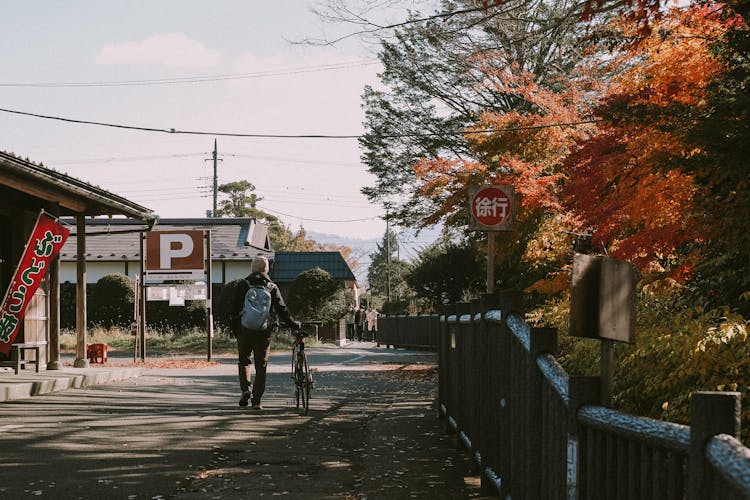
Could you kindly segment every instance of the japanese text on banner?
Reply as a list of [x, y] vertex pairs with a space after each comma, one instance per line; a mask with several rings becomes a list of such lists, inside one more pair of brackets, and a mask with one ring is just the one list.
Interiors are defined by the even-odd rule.
[[5, 294], [0, 311], [0, 352], [7, 355], [18, 332], [30, 300], [39, 287], [51, 262], [56, 258], [69, 235], [69, 230], [58, 223], [56, 219], [42, 211], [38, 218], [15, 273]]

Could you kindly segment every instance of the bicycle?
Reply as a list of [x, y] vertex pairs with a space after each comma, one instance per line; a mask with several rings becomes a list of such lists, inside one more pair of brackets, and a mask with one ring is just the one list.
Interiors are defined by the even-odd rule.
[[301, 331], [296, 334], [296, 339], [292, 351], [292, 369], [291, 376], [295, 385], [295, 394], [296, 408], [299, 409], [302, 405], [302, 414], [307, 415], [309, 411], [309, 406], [310, 392], [314, 385], [305, 350], [304, 338], [308, 333]]

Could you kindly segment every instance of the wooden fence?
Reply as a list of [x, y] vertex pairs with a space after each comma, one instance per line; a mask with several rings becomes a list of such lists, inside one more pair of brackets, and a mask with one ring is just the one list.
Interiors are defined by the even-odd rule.
[[750, 498], [750, 451], [739, 442], [739, 394], [730, 392], [694, 392], [691, 402], [691, 426], [632, 416], [599, 405], [600, 382], [598, 377], [570, 377], [556, 361], [557, 330], [530, 328], [522, 318], [520, 293], [499, 293], [468, 304], [459, 304], [447, 308], [442, 315], [388, 317], [381, 325], [379, 342], [397, 346], [434, 346], [439, 354], [439, 410], [447, 422], [446, 430], [456, 433], [480, 469], [483, 493], [516, 499], [745, 499]]

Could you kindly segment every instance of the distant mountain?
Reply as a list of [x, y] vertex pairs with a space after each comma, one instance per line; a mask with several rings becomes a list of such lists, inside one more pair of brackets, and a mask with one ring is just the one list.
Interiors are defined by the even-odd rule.
[[338, 246], [345, 245], [352, 248], [357, 247], [365, 247], [370, 248], [374, 251], [378, 242], [382, 239], [381, 238], [363, 239], [331, 234], [322, 233], [306, 230], [306, 236], [310, 239], [323, 244], [338, 245]]
[[[359, 284], [363, 286], [366, 284], [366, 277], [371, 261], [370, 255], [377, 251], [377, 245], [382, 241], [382, 237], [369, 239], [364, 239], [307, 231], [307, 237], [321, 244], [340, 246], [349, 246], [352, 250], [352, 254], [358, 262], [357, 268], [353, 270]], [[411, 262], [415, 261], [420, 251], [439, 237], [440, 228], [423, 229], [418, 235], [412, 230], [400, 230], [397, 236], [399, 242], [398, 257], [403, 260]]]
[[336, 235], [307, 231], [306, 237], [324, 245], [346, 246], [352, 249], [352, 255], [357, 262], [357, 266], [353, 271], [358, 281], [359, 285], [365, 285], [367, 274], [371, 261], [370, 255], [376, 251], [381, 238], [366, 239], [362, 239]]

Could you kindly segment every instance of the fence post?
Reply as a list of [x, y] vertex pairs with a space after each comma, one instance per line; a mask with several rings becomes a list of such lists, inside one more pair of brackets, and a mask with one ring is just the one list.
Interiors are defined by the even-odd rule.
[[740, 429], [740, 396], [738, 392], [706, 392], [694, 392], [691, 397], [690, 450], [688, 468], [688, 487], [687, 496], [688, 500], [698, 500], [710, 497], [709, 484], [707, 480], [707, 471], [706, 446], [712, 437], [719, 434], [727, 434], [739, 439]]
[[557, 328], [531, 328], [530, 345], [530, 350], [531, 358], [534, 360], [542, 354], [547, 353], [554, 355], [557, 354]]
[[438, 311], [437, 338], [438, 366], [438, 418], [444, 417], [442, 408], [446, 405], [447, 392], [446, 388], [447, 380], [446, 376], [447, 370], [447, 317], [447, 306], [442, 304]]
[[505, 451], [500, 449], [500, 439], [499, 432], [502, 415], [505, 411], [501, 404], [501, 400], [504, 396], [503, 381], [503, 372], [507, 367], [497, 364], [501, 358], [500, 342], [496, 335], [490, 335], [498, 330], [490, 329], [486, 316], [489, 311], [501, 309], [496, 294], [483, 294], [480, 300], [481, 319], [479, 325], [479, 343], [480, 349], [478, 360], [480, 364], [483, 389], [479, 407], [479, 451], [482, 461], [480, 473], [480, 482], [481, 494], [485, 496], [498, 496], [497, 477], [501, 473], [500, 466], [500, 455]]
[[599, 404], [601, 393], [601, 378], [594, 376], [570, 376], [569, 381], [568, 431], [570, 436], [568, 447], [568, 491], [573, 493], [572, 497], [578, 499], [597, 498], [596, 485], [597, 481], [588, 474], [589, 466], [593, 463], [594, 457], [589, 437], [578, 427], [577, 412], [582, 406]]
[[549, 450], [549, 443], [544, 441], [553, 422], [545, 421], [545, 414], [544, 409], [546, 402], [544, 392], [544, 378], [537, 364], [538, 356], [545, 354], [557, 355], [557, 328], [530, 328], [530, 344], [527, 371], [528, 389], [527, 400], [525, 433], [527, 437], [525, 451], [525, 475], [524, 496], [531, 499], [542, 498], [542, 487], [550, 478], [550, 470], [545, 466], [554, 460], [553, 456], [545, 455], [545, 451]]
[[451, 434], [456, 432], [456, 414], [458, 385], [459, 379], [457, 357], [457, 326], [458, 322], [457, 315], [457, 309], [455, 305], [445, 305], [445, 314], [444, 332], [445, 340], [444, 344], [445, 354], [445, 368], [444, 372], [446, 381], [444, 388], [446, 391], [445, 409], [446, 423], [446, 433]]
[[471, 322], [467, 335], [470, 339], [468, 357], [471, 367], [469, 371], [472, 380], [470, 389], [471, 393], [471, 405], [473, 410], [467, 423], [472, 444], [472, 456], [477, 465], [481, 467], [481, 455], [480, 450], [481, 444], [480, 417], [485, 384], [485, 374], [482, 364], [482, 353], [485, 348], [480, 331], [481, 325], [481, 299], [475, 299], [470, 302], [469, 311]]
[[469, 432], [472, 412], [474, 411], [472, 398], [473, 394], [472, 386], [473, 382], [471, 375], [472, 370], [471, 349], [471, 324], [464, 324], [460, 319], [469, 314], [470, 304], [466, 302], [456, 303], [456, 357], [458, 361], [458, 397], [455, 412], [459, 433], [459, 444], [471, 451]]

